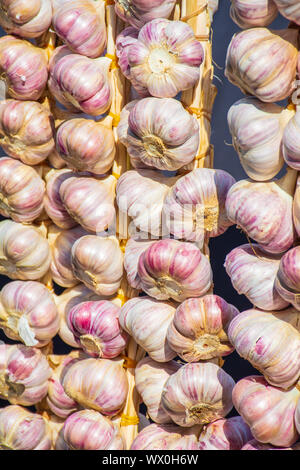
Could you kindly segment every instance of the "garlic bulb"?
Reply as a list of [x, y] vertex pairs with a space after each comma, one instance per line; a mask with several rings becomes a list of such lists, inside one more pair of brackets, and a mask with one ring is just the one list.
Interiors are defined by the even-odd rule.
[[278, 450], [282, 451], [283, 450], [293, 450], [293, 449], [289, 447], [284, 447], [286, 448], [272, 446], [271, 444], [263, 444], [255, 440], [251, 440], [243, 446], [241, 450], [253, 451], [260, 450], [258, 451]]
[[97, 116], [107, 111], [111, 103], [111, 90], [108, 77], [111, 60], [105, 57], [94, 59], [87, 58], [78, 54], [74, 54], [65, 46], [61, 46], [56, 49], [50, 60], [50, 77], [48, 83], [50, 91], [59, 102], [69, 110], [75, 112], [80, 111], [93, 116]]
[[293, 217], [294, 227], [299, 238], [300, 236], [300, 179], [298, 176], [297, 180], [296, 189], [294, 194], [293, 207]]
[[90, 358], [77, 362], [70, 367], [64, 377], [63, 382], [63, 386], [66, 394], [80, 404], [82, 407], [98, 411], [107, 416], [113, 416], [119, 413], [124, 406], [128, 390], [128, 385], [126, 373], [122, 366], [122, 361], [103, 359], [94, 359]]
[[298, 0], [274, 0], [280, 12], [283, 16], [287, 18], [291, 21], [299, 25], [300, 23], [300, 6]]
[[300, 400], [298, 400], [298, 401], [295, 414], [295, 422], [296, 428], [298, 433], [300, 434]]
[[177, 238], [192, 241], [197, 241], [202, 247], [206, 235], [212, 237], [218, 236], [225, 232], [232, 223], [228, 218], [226, 213], [225, 206], [226, 197], [235, 180], [227, 171], [202, 168], [195, 170], [180, 178], [169, 192], [165, 200], [163, 210], [165, 221], [171, 233]]
[[291, 249], [286, 253], [282, 257], [280, 262], [279, 267], [277, 274], [275, 286], [278, 293], [287, 303], [291, 303], [297, 310], [300, 310], [299, 293], [300, 295], [300, 246]]
[[4, 100], [0, 102], [0, 144], [5, 152], [10, 156], [19, 160], [28, 165], [35, 165], [45, 160], [51, 153], [54, 149], [55, 145], [54, 138], [54, 122], [53, 117], [47, 109], [39, 103], [31, 101]]
[[190, 427], [197, 424], [202, 425], [215, 421], [224, 417], [230, 412], [233, 407], [231, 397], [232, 391], [235, 384], [231, 377], [217, 365], [208, 362], [206, 363], [195, 363], [187, 364], [182, 367], [175, 373], [171, 375], [165, 384], [162, 396], [162, 404], [165, 409], [173, 421], [180, 426], [186, 427]]
[[105, 12], [102, 0], [97, 2], [88, 0], [75, 0], [66, 2], [62, 1], [60, 5], [55, 9], [52, 21], [53, 27], [56, 33], [67, 46], [75, 53], [81, 54], [88, 57], [95, 58], [100, 56], [106, 47], [106, 29], [104, 16]]
[[222, 419], [209, 424], [205, 427], [200, 436], [199, 441], [199, 450], [241, 450], [244, 445], [252, 438], [252, 434], [248, 426], [240, 416], [236, 416], [228, 419]]
[[170, 98], [161, 99], [150, 97], [129, 104], [123, 110], [121, 114], [121, 120], [118, 128], [118, 132], [120, 140], [126, 147], [130, 156], [132, 165], [137, 168], [145, 166], [162, 170], [174, 171], [193, 161], [198, 151], [200, 137], [199, 130], [199, 124], [195, 117], [185, 110], [180, 101]]
[[134, 339], [149, 355], [152, 359], [158, 362], [166, 362], [174, 358], [176, 354], [170, 347], [167, 340], [167, 330], [173, 318], [175, 312], [175, 308], [173, 304], [164, 302], [159, 302], [149, 297], [137, 297], [127, 301], [121, 309], [119, 320], [122, 328], [130, 334]]
[[16, 405], [13, 405], [0, 409], [0, 450], [51, 450], [51, 433], [46, 420], [38, 414], [33, 413], [22, 407]]
[[8, 337], [17, 341], [21, 341], [27, 346], [43, 347], [48, 344], [53, 337], [57, 334], [59, 327], [59, 317], [56, 305], [53, 297], [49, 290], [42, 283], [31, 281], [15, 281], [6, 284], [1, 290], [0, 299], [0, 326]]
[[[300, 171], [300, 143], [299, 138], [300, 116], [300, 110], [297, 109], [295, 114], [285, 127], [283, 137], [283, 155], [284, 159], [288, 166], [296, 170]], [[300, 20], [300, 14], [299, 17]]]
[[276, 5], [273, 0], [231, 0], [230, 16], [235, 23], [242, 28], [245, 29], [258, 26], [267, 26], [274, 21], [278, 14], [278, 10]]
[[188, 428], [182, 428], [173, 424], [152, 424], [141, 431], [134, 440], [131, 446], [130, 450], [198, 450], [199, 446], [197, 438], [199, 431], [198, 427]]
[[131, 287], [138, 289], [142, 289], [141, 281], [138, 274], [138, 263], [140, 255], [150, 246], [156, 241], [152, 240], [142, 240], [138, 239], [130, 238], [126, 244], [125, 250], [124, 267], [126, 271], [128, 281]]
[[228, 123], [232, 138], [233, 145], [239, 156], [240, 161], [243, 168], [249, 177], [257, 181], [266, 181], [274, 177], [282, 169], [284, 162], [282, 152], [282, 147], [283, 135], [290, 119], [293, 121], [294, 110], [285, 109], [273, 103], [263, 103], [255, 98], [245, 98], [235, 103], [230, 109], [228, 113]]
[[177, 308], [172, 322], [168, 328], [167, 337], [170, 347], [184, 360], [188, 362], [197, 362], [201, 360], [207, 360], [216, 357], [226, 356], [232, 352], [234, 348], [230, 343], [227, 334], [227, 329], [231, 320], [239, 313], [236, 308], [217, 295], [207, 295], [201, 298], [187, 299]]
[[8, 94], [13, 98], [20, 100], [38, 100], [41, 96], [47, 83], [48, 75], [48, 71], [47, 56], [45, 51], [37, 47], [26, 41], [18, 39], [12, 36], [4, 36], [0, 38], [0, 71], [1, 79], [4, 80]]
[[34, 226], [27, 226], [8, 220], [3, 220], [0, 224], [0, 274], [7, 275], [10, 279], [31, 280], [37, 280], [45, 275], [49, 268], [51, 260], [50, 248], [47, 241]]
[[[298, 52], [297, 49], [297, 43], [298, 31], [293, 29], [273, 32], [265, 28], [252, 28], [234, 35], [227, 52], [225, 74], [231, 83], [237, 86], [246, 94], [250, 94], [255, 96], [264, 102], [273, 102], [280, 101], [290, 96], [295, 87], [295, 78]], [[270, 60], [266, 61], [267, 56]]]
[[88, 235], [81, 238], [74, 243], [71, 254], [71, 260], [73, 272], [77, 279], [84, 283], [90, 289], [98, 295], [109, 296], [114, 294], [120, 286], [123, 274], [123, 254], [120, 248], [118, 240], [114, 236], [108, 237], [101, 237], [94, 235]]
[[0, 25], [8, 34], [12, 34], [23, 37], [30, 38], [34, 38], [40, 36], [47, 31], [51, 23], [52, 11], [51, 0], [18, 0], [14, 1], [10, 0], [1, 0], [0, 5]]
[[42, 352], [38, 349], [17, 344], [12, 346], [0, 344], [0, 398], [7, 400], [12, 404], [17, 404], [26, 406], [30, 406], [39, 402], [46, 396], [48, 387], [48, 380], [51, 376], [51, 371], [46, 359]]
[[160, 98], [174, 97], [181, 91], [192, 88], [200, 78], [200, 67], [204, 58], [204, 52], [201, 43], [196, 40], [193, 30], [188, 24], [180, 21], [170, 21], [166, 19], [159, 18], [148, 22], [140, 31], [136, 42], [129, 47], [128, 52], [128, 60], [130, 68], [130, 80], [142, 87], [147, 89], [151, 95]]
[[253, 435], [259, 442], [272, 444], [276, 446], [288, 447], [295, 443], [299, 437], [294, 422], [295, 409], [300, 397], [300, 391], [295, 387], [288, 391], [284, 391], [271, 386], [261, 376], [249, 376], [239, 381], [234, 388], [233, 393], [233, 403], [238, 412], [249, 426]]
[[107, 128], [103, 125], [92, 120], [82, 119], [70, 119], [61, 124], [57, 131], [56, 140], [56, 146], [60, 156], [66, 161], [68, 167], [78, 171], [87, 171], [94, 174], [99, 175], [106, 173], [112, 166], [116, 151], [115, 147], [113, 131]]
[[234, 249], [226, 256], [225, 265], [226, 271], [230, 278], [233, 286], [238, 293], [245, 295], [252, 304], [258, 308], [269, 311], [280, 310], [287, 307], [290, 304], [280, 296], [275, 287], [275, 281], [280, 262], [281, 255], [270, 255], [261, 250], [257, 244], [245, 244]]
[[278, 318], [270, 313], [253, 309], [245, 311], [234, 318], [229, 326], [228, 335], [231, 342], [235, 347], [238, 354], [242, 357], [250, 362], [252, 366], [259, 370], [270, 384], [283, 389], [287, 389], [295, 384], [300, 376], [300, 334], [294, 327]]
[[115, 10], [118, 16], [126, 22], [139, 29], [146, 23], [156, 18], [168, 18], [173, 10], [176, 0], [116, 0], [115, 5]]

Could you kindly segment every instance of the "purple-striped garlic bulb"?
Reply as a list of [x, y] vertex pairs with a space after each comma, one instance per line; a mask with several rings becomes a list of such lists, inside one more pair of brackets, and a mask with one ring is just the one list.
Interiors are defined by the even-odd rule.
[[277, 447], [273, 446], [270, 444], [263, 444], [254, 439], [245, 444], [242, 448], [241, 450], [252, 451], [258, 451], [256, 450], [262, 451], [266, 451], [281, 450], [279, 451], [286, 450], [294, 450], [290, 447], [284, 447], [286, 448], [281, 447]]
[[46, 51], [35, 46], [29, 42], [10, 36], [4, 36], [0, 38], [0, 71], [1, 79], [5, 82], [7, 94], [11, 97], [18, 100], [38, 100], [41, 96], [47, 83], [48, 75], [48, 63]]
[[170, 376], [176, 372], [182, 366], [173, 360], [165, 363], [158, 363], [149, 357], [146, 357], [138, 362], [135, 372], [135, 382], [137, 390], [147, 408], [147, 412], [151, 419], [156, 423], [172, 423], [171, 419], [163, 407], [161, 401], [161, 397], [165, 383]]
[[112, 60], [105, 57], [101, 57], [97, 59], [91, 59], [78, 54], [74, 54], [65, 46], [61, 46], [56, 49], [50, 60], [50, 77], [48, 83], [49, 88], [54, 97], [69, 110], [73, 112], [82, 112], [94, 116], [98, 116], [107, 111], [111, 103], [111, 89], [109, 81], [109, 68]]
[[133, 441], [130, 450], [184, 450], [198, 450], [199, 446], [198, 441], [199, 427], [188, 428], [184, 428], [171, 424], [158, 424], [154, 423], [142, 430]]
[[122, 365], [123, 361], [119, 360], [99, 359], [90, 358], [79, 361], [72, 365], [65, 374], [63, 381], [63, 386], [66, 394], [84, 408], [92, 409], [108, 416], [114, 416], [121, 411], [125, 403], [128, 391], [128, 383], [126, 373]]
[[291, 21], [299, 25], [300, 23], [300, 6], [298, 0], [274, 0], [280, 12], [283, 16], [287, 18]]
[[51, 371], [46, 358], [39, 349], [33, 348], [18, 344], [16, 345], [8, 345], [0, 344], [0, 398], [7, 400], [12, 404], [31, 406], [41, 401], [47, 394], [48, 384], [48, 380], [51, 376]]
[[187, 299], [177, 308], [171, 324], [168, 329], [167, 336], [168, 342], [172, 350], [176, 352], [184, 361], [191, 362], [197, 362], [201, 360], [206, 360], [218, 357], [226, 356], [231, 353], [234, 349], [229, 340], [227, 334], [227, 330], [230, 322], [239, 312], [233, 305], [229, 304], [222, 298], [216, 295], [207, 295], [203, 297]]
[[163, 210], [165, 222], [170, 231], [176, 238], [191, 241], [196, 241], [202, 246], [206, 236], [215, 237], [223, 234], [232, 223], [227, 216], [225, 208], [225, 203], [228, 192], [235, 183], [235, 179], [227, 171], [201, 168], [195, 170], [180, 178], [170, 190], [165, 200]]
[[[289, 447], [296, 442], [299, 437], [294, 421], [296, 407], [300, 397], [300, 391], [295, 387], [288, 391], [284, 391], [269, 385], [262, 376], [249, 376], [239, 381], [234, 388], [232, 396], [234, 405], [238, 412], [249, 426], [254, 438], [260, 442], [282, 447]], [[284, 367], [288, 366], [287, 362]]]
[[295, 246], [297, 247], [292, 248], [286, 253], [283, 256], [280, 261], [279, 267], [276, 278], [275, 286], [278, 293], [287, 303], [291, 303], [297, 310], [300, 310], [300, 246]]
[[209, 289], [212, 283], [212, 271], [209, 261], [196, 245], [172, 239], [163, 239], [152, 244], [139, 256], [138, 265], [138, 274], [142, 289], [149, 295], [159, 300], [173, 299], [179, 303], [190, 297], [198, 297], [204, 295]]
[[115, 216], [115, 211], [114, 204], [116, 181], [115, 177], [111, 175], [103, 179], [99, 180], [95, 178], [74, 176], [65, 179], [61, 184], [59, 188], [59, 195], [63, 205], [71, 217], [88, 232], [98, 233], [104, 231], [114, 222]]
[[51, 431], [45, 418], [36, 413], [33, 413], [22, 407], [17, 405], [10, 405], [0, 410], [0, 450], [51, 450]]
[[28, 165], [35, 165], [40, 163], [46, 159], [53, 151], [55, 147], [54, 134], [54, 120], [52, 115], [48, 109], [39, 103], [32, 101], [5, 100], [0, 102], [0, 144], [4, 151], [10, 156], [19, 160]]
[[300, 177], [298, 177], [297, 180], [296, 189], [294, 194], [293, 207], [293, 219], [294, 227], [299, 238], [300, 236]]
[[135, 289], [142, 289], [141, 281], [138, 274], [138, 261], [141, 254], [150, 246], [156, 241], [154, 240], [150, 240], [138, 239], [130, 238], [126, 244], [125, 251], [124, 263], [124, 267], [126, 272], [128, 281], [131, 287]]
[[36, 280], [44, 276], [50, 267], [51, 257], [50, 247], [46, 239], [40, 233], [36, 227], [23, 225], [7, 219], [0, 222], [0, 274], [7, 275], [10, 279], [31, 280]]
[[115, 5], [115, 10], [117, 14], [123, 21], [127, 22], [135, 28], [139, 29], [146, 23], [154, 19], [159, 18], [168, 18], [173, 10], [176, 0], [116, 0]]
[[54, 14], [52, 20], [53, 27], [56, 33], [60, 38], [69, 48], [72, 52], [93, 58], [99, 57], [103, 52], [106, 46], [105, 8], [103, 1], [80, 0], [64, 1], [54, 1]]
[[297, 174], [295, 170], [288, 169], [287, 174], [280, 180], [276, 180], [265, 182], [255, 182], [251, 180], [243, 180], [239, 181], [231, 187], [227, 195], [226, 204], [227, 215], [230, 220], [245, 232], [248, 236], [256, 241], [263, 250], [275, 254], [282, 253], [290, 248], [294, 242], [295, 238], [295, 231], [293, 225], [292, 214], [293, 196]]
[[235, 248], [226, 256], [225, 265], [226, 271], [230, 278], [233, 286], [238, 293], [245, 295], [248, 299], [255, 307], [268, 311], [281, 310], [287, 307], [290, 303], [280, 296], [275, 286], [276, 277], [280, 262], [281, 255], [269, 254], [265, 252], [256, 244], [246, 244]]
[[47, 31], [51, 23], [52, 15], [52, 9], [51, 0], [0, 0], [0, 25], [8, 34], [12, 34], [23, 37], [30, 38], [34, 38], [40, 36]]
[[201, 43], [197, 40], [191, 27], [186, 23], [179, 21], [170, 21], [166, 19], [159, 18], [148, 22], [140, 31], [138, 36], [138, 40], [128, 48], [128, 60], [130, 68], [130, 80], [149, 91], [150, 95], [160, 98], [169, 98], [174, 97], [181, 91], [192, 88], [197, 82], [200, 76], [200, 67], [204, 58], [204, 51]]
[[202, 450], [241, 450], [244, 445], [253, 437], [249, 427], [239, 415], [228, 419], [221, 419], [205, 426], [199, 438], [199, 449]]
[[14, 281], [6, 284], [2, 289], [0, 296], [0, 328], [3, 329], [6, 336], [14, 340], [23, 342], [27, 346], [43, 347], [48, 344], [57, 333], [59, 329], [59, 316], [53, 296], [44, 284], [33, 281]]
[[165, 409], [173, 421], [180, 426], [189, 427], [196, 425], [203, 425], [225, 417], [231, 410], [233, 406], [231, 396], [235, 382], [228, 374], [215, 364], [209, 362], [203, 363], [193, 363], [187, 364], [182, 367], [175, 373], [171, 375], [165, 384], [162, 396], [162, 404]]
[[296, 112], [285, 127], [282, 141], [283, 145], [282, 150], [284, 159], [288, 166], [298, 171], [300, 170], [300, 141], [299, 137], [300, 129], [300, 109], [296, 108]]
[[[266, 28], [252, 28], [234, 35], [227, 52], [225, 74], [230, 82], [240, 88], [243, 93], [253, 95], [264, 102], [273, 102], [280, 101], [290, 96], [295, 87], [295, 83], [297, 60], [298, 53], [297, 44], [298, 30], [292, 29], [272, 32]], [[264, 59], [269, 56], [268, 62]]]
[[239, 157], [241, 165], [249, 177], [257, 181], [266, 181], [276, 176], [283, 166], [284, 162], [282, 148], [283, 136], [285, 131], [285, 127], [289, 126], [288, 122], [293, 120], [294, 110], [287, 108], [285, 109], [273, 103], [264, 103], [253, 97], [249, 97], [238, 101], [231, 106], [227, 116], [229, 128], [232, 136], [232, 143]]
[[228, 335], [231, 342], [240, 356], [247, 360], [264, 375], [265, 379], [272, 385], [283, 389], [287, 389], [294, 385], [298, 380], [300, 376], [300, 334], [293, 326], [268, 312], [252, 309], [241, 313], [234, 318], [229, 326]]
[[133, 337], [136, 342], [147, 352], [152, 359], [158, 362], [165, 362], [169, 361], [175, 357], [176, 353], [171, 349], [167, 339], [167, 331], [169, 326], [172, 321], [175, 311], [175, 306], [167, 302], [160, 302], [147, 296], [148, 297], [138, 297], [128, 300], [121, 309], [119, 320], [122, 328]]
[[235, 23], [240, 27], [244, 29], [261, 26], [267, 26], [274, 21], [278, 14], [278, 10], [276, 5], [273, 0], [231, 0], [230, 16]]
[[65, 422], [61, 432], [61, 438], [55, 448], [55, 450], [124, 450], [124, 445], [119, 428], [109, 419], [103, 416], [99, 412], [92, 410], [81, 410], [70, 415]]
[[131, 163], [135, 168], [148, 167], [155, 168], [161, 170], [174, 171], [193, 161], [197, 154], [200, 138], [198, 120], [186, 110], [185, 110], [181, 102], [172, 98], [159, 99], [159, 98], [150, 97], [130, 103], [123, 110], [121, 114], [121, 120], [118, 127], [118, 133], [120, 141], [126, 146], [131, 159]]
[[87, 119], [81, 118], [79, 119], [71, 119], [66, 121], [59, 126], [56, 136], [56, 147], [58, 152], [62, 159], [66, 162], [68, 167], [76, 171], [87, 171], [96, 175], [107, 173], [112, 166], [116, 151], [115, 147], [113, 131], [100, 123]]
[[87, 235], [77, 240], [72, 247], [71, 256], [72, 269], [76, 278], [83, 283], [96, 294], [104, 296], [110, 296], [117, 292], [120, 286], [123, 274], [123, 253], [115, 236], [105, 237], [101, 237], [94, 235]]

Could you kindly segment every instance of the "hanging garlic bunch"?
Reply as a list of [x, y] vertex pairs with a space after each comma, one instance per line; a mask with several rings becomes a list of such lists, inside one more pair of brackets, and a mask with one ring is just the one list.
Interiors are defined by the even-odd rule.
[[202, 450], [241, 450], [244, 445], [253, 437], [249, 427], [239, 415], [228, 419], [221, 419], [207, 425], [201, 433], [199, 440], [199, 449]]
[[155, 168], [161, 170], [174, 171], [190, 163], [196, 157], [199, 145], [199, 124], [195, 117], [185, 110], [181, 102], [172, 98], [167, 98], [161, 99], [151, 97], [129, 103], [122, 111], [121, 116], [121, 120], [118, 127], [118, 133], [120, 141], [126, 146], [131, 159], [131, 163], [135, 168], [148, 167]]
[[291, 303], [297, 310], [300, 310], [300, 304], [299, 300], [300, 292], [300, 246], [291, 249], [286, 253], [282, 257], [280, 262], [279, 267], [277, 274], [275, 286], [278, 293], [287, 303]]
[[300, 6], [298, 0], [274, 0], [280, 12], [283, 16], [287, 18], [291, 21], [299, 25], [300, 23]]
[[51, 0], [18, 0], [14, 1], [10, 0], [0, 0], [0, 25], [8, 34], [12, 34], [23, 37], [30, 38], [34, 38], [40, 36], [47, 31], [51, 23], [52, 15], [52, 9]]
[[130, 450], [184, 450], [198, 450], [199, 446], [198, 441], [199, 427], [185, 428], [180, 427], [173, 424], [151, 424], [151, 425], [142, 430], [134, 440], [131, 446]]
[[240, 161], [243, 168], [249, 177], [257, 181], [266, 181], [274, 177], [282, 169], [284, 162], [282, 152], [282, 140], [287, 128], [293, 120], [294, 111], [290, 109], [285, 109], [273, 103], [263, 103], [256, 99], [249, 97], [241, 100], [235, 103], [230, 109], [228, 113], [228, 123], [232, 138], [233, 145], [239, 156]]
[[299, 138], [300, 130], [300, 110], [296, 108], [296, 112], [292, 118], [285, 127], [283, 137], [283, 155], [284, 159], [288, 166], [296, 170], [300, 171], [300, 142]]
[[276, 4], [273, 2], [276, 0], [231, 0], [230, 16], [235, 23], [242, 28], [245, 29], [258, 26], [267, 26], [274, 21], [278, 14], [278, 10]]
[[123, 21], [128, 22], [134, 27], [139, 29], [146, 23], [156, 18], [168, 18], [173, 10], [176, 0], [116, 0], [115, 5], [115, 10], [117, 14]]
[[[225, 74], [231, 83], [237, 86], [246, 94], [250, 94], [255, 96], [264, 102], [274, 102], [282, 100], [290, 96], [295, 87], [295, 83], [297, 59], [298, 52], [297, 47], [298, 30], [290, 29], [273, 32], [265, 28], [254, 28], [240, 32], [234, 36], [228, 48], [226, 60], [226, 69]], [[267, 56], [270, 60], [265, 60]]]

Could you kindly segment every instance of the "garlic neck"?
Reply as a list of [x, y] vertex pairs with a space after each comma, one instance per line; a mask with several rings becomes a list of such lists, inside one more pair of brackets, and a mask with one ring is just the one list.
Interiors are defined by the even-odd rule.
[[165, 277], [161, 277], [157, 278], [156, 285], [162, 293], [163, 293], [175, 299], [179, 297], [182, 293], [182, 288], [178, 282], [177, 283], [174, 279], [167, 277], [169, 276], [163, 276]]
[[188, 413], [190, 418], [195, 418], [198, 423], [200, 419], [202, 425], [207, 424], [208, 424], [213, 421], [216, 420], [217, 416], [218, 406], [211, 405], [206, 403], [199, 403], [189, 408]]
[[80, 341], [82, 345], [88, 354], [95, 354], [99, 357], [103, 356], [102, 346], [101, 341], [97, 338], [96, 338], [89, 334], [84, 335], [80, 336]]

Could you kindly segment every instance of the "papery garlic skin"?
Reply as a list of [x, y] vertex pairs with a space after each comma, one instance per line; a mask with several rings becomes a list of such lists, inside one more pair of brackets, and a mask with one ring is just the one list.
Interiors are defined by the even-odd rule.
[[199, 438], [199, 450], [241, 450], [244, 445], [253, 437], [249, 427], [239, 415], [228, 419], [222, 419], [209, 424], [203, 430]]
[[130, 450], [199, 450], [199, 445], [197, 441], [198, 427], [190, 428], [182, 428], [173, 424], [151, 424], [151, 425], [142, 430], [134, 440], [131, 446]]
[[123, 274], [123, 254], [120, 248], [118, 240], [114, 236], [108, 237], [101, 237], [94, 235], [88, 235], [81, 238], [74, 243], [71, 254], [71, 260], [73, 272], [77, 279], [84, 283], [90, 289], [98, 295], [109, 296], [114, 294], [120, 286]]
[[296, 408], [295, 417], [295, 422], [296, 428], [298, 433], [300, 434], [300, 405], [300, 401], [299, 400]]
[[66, 162], [68, 167], [74, 170], [81, 171], [87, 171], [93, 174], [100, 175], [106, 173], [112, 166], [116, 151], [115, 147], [113, 131], [98, 123], [92, 120], [82, 119], [70, 119], [61, 124], [56, 135], [56, 147], [59, 154]]
[[260, 26], [267, 26], [274, 21], [278, 14], [278, 10], [276, 5], [273, 0], [231, 0], [230, 16], [235, 23], [239, 26], [244, 29]]
[[48, 75], [48, 66], [46, 53], [41, 49], [33, 45], [29, 42], [18, 39], [12, 36], [3, 36], [0, 40], [0, 74], [6, 85], [7, 93], [11, 97], [18, 100], [38, 100], [41, 96], [47, 83]]
[[281, 14], [285, 17], [289, 19], [293, 22], [299, 25], [300, 23], [300, 6], [297, 0], [274, 0]]
[[275, 284], [276, 289], [278, 293], [287, 303], [291, 303], [297, 310], [300, 310], [300, 303], [299, 299], [300, 289], [300, 246], [296, 246], [283, 255], [280, 262]]
[[51, 257], [50, 248], [47, 241], [38, 231], [35, 227], [27, 226], [8, 220], [3, 220], [0, 224], [0, 274], [7, 275], [10, 279], [31, 280], [37, 280], [44, 276], [50, 267]]
[[[264, 102], [273, 102], [280, 101], [291, 95], [295, 87], [295, 77], [298, 52], [296, 48], [296, 44], [298, 32], [295, 30], [286, 30], [273, 33], [266, 28], [252, 28], [234, 35], [227, 52], [225, 74], [230, 82], [239, 87], [243, 93], [253, 95]], [[264, 60], [267, 56], [271, 59], [268, 61]]]
[[183, 302], [176, 310], [173, 320], [168, 329], [167, 337], [170, 347], [184, 360], [188, 362], [195, 362], [225, 356], [231, 353], [234, 349], [230, 343], [227, 334], [227, 330], [230, 322], [239, 312], [234, 306], [229, 304], [223, 299], [216, 295], [207, 295], [201, 298], [188, 299]]
[[180, 426], [189, 427], [196, 425], [204, 425], [222, 418], [226, 416], [231, 410], [233, 406], [231, 398], [232, 391], [235, 383], [231, 377], [219, 367], [212, 363], [193, 363], [187, 364], [182, 367], [174, 374], [172, 374], [165, 384], [162, 396], [162, 404], [165, 409], [173, 421]]
[[1, 0], [0, 5], [0, 25], [8, 34], [12, 34], [28, 38], [34, 38], [40, 36], [47, 31], [51, 23], [52, 15], [52, 11], [51, 0], [18, 0], [14, 1], [10, 0]]
[[138, 263], [140, 255], [150, 246], [156, 241], [154, 240], [143, 240], [131, 238], [127, 241], [125, 249], [124, 266], [126, 272], [128, 281], [131, 287], [137, 289], [141, 289], [142, 287], [141, 281], [138, 274]]
[[146, 350], [150, 357], [157, 362], [166, 362], [174, 358], [176, 354], [170, 347], [167, 340], [167, 330], [173, 318], [175, 311], [175, 306], [170, 303], [158, 301], [149, 297], [136, 297], [127, 301], [121, 309], [119, 320], [123, 329], [129, 333], [142, 348]]
[[125, 404], [128, 390], [128, 383], [125, 371], [122, 366], [122, 361], [103, 359], [94, 359], [90, 358], [76, 363], [70, 367], [63, 379], [63, 386], [66, 394], [80, 404], [82, 407], [98, 411], [107, 416], [113, 416], [119, 413]]
[[279, 294], [275, 286], [276, 275], [280, 264], [281, 255], [270, 255], [265, 252], [256, 244], [245, 244], [233, 249], [226, 257], [224, 266], [234, 288], [238, 293], [246, 296], [250, 302], [258, 308], [268, 311], [281, 310], [285, 308], [289, 305], [289, 301], [284, 300]]
[[300, 236], [300, 178], [298, 177], [295, 191], [294, 195], [293, 206], [293, 221], [296, 232], [299, 238]]
[[33, 413], [17, 405], [12, 405], [1, 409], [0, 412], [0, 450], [51, 450], [51, 432], [46, 420], [38, 414]]
[[261, 311], [252, 309], [243, 312], [234, 318], [229, 326], [228, 335], [231, 342], [240, 356], [247, 360], [264, 375], [265, 379], [272, 385], [284, 389], [288, 389], [296, 383], [300, 376], [300, 334], [295, 328], [286, 322], [268, 312]]
[[239, 381], [234, 388], [233, 393], [233, 400], [234, 406], [249, 426], [254, 437], [262, 443], [267, 443], [282, 447], [289, 447], [296, 442], [299, 436], [294, 423], [294, 418], [296, 406], [300, 396], [300, 391], [295, 387], [288, 391], [284, 391], [271, 386], [261, 376], [249, 376]]
[[200, 136], [199, 133], [199, 125], [195, 117], [185, 110], [180, 101], [170, 98], [166, 98], [162, 99], [150, 97], [129, 104], [121, 113], [121, 120], [118, 128], [118, 132], [120, 140], [126, 147], [130, 156], [132, 165], [137, 168], [145, 166], [162, 170], [174, 171], [191, 162], [196, 157], [199, 145]]
[[[300, 142], [299, 138], [300, 126], [300, 110], [296, 110], [295, 114], [285, 127], [283, 137], [283, 146], [282, 150], [284, 159], [288, 166], [296, 170], [300, 171]], [[299, 20], [300, 18], [300, 9], [299, 11]]]
[[292, 448], [288, 447], [285, 448], [272, 446], [271, 444], [263, 444], [255, 440], [251, 440], [243, 446], [241, 450], [251, 451], [260, 450], [258, 451], [277, 450], [293, 450]]
[[54, 149], [55, 145], [54, 138], [54, 122], [53, 117], [47, 109], [39, 103], [32, 101], [5, 100], [0, 102], [0, 144], [4, 151], [10, 156], [19, 160], [28, 165], [35, 165], [40, 163], [48, 157]]
[[115, 5], [115, 10], [118, 16], [126, 22], [129, 22], [129, 24], [139, 29], [146, 23], [156, 18], [168, 18], [173, 10], [175, 4], [175, 0], [116, 0]]

